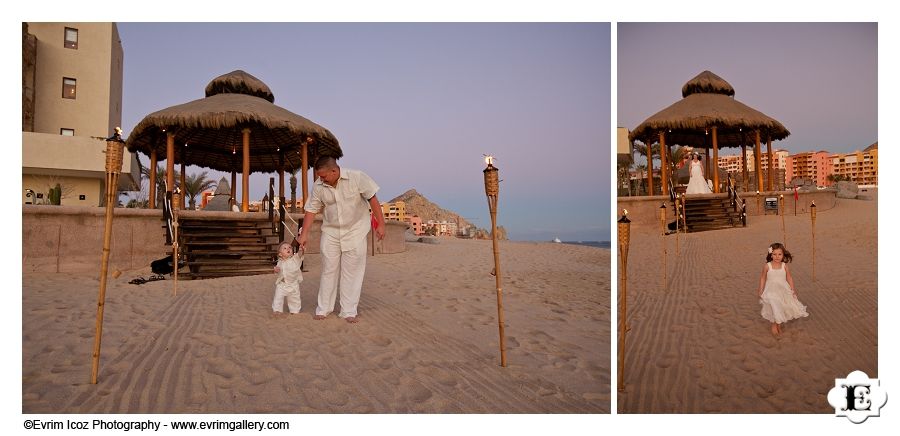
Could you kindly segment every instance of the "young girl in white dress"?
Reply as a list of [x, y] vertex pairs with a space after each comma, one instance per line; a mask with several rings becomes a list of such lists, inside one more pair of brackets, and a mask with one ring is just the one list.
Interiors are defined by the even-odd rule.
[[792, 256], [781, 243], [772, 243], [768, 249], [767, 262], [762, 271], [758, 292], [762, 309], [761, 313], [762, 317], [771, 322], [771, 330], [773, 335], [778, 336], [782, 333], [782, 324], [789, 320], [808, 316], [805, 306], [798, 300], [790, 270], [787, 265], [792, 260]]
[[273, 311], [273, 316], [279, 316], [283, 314], [284, 299], [287, 298], [287, 302], [288, 308], [291, 314], [298, 314], [301, 308], [300, 284], [303, 280], [301, 269], [303, 258], [302, 251], [294, 253], [293, 248], [290, 242], [282, 242], [279, 246], [278, 255], [279, 259], [277, 264], [274, 268], [274, 272], [278, 275], [275, 285], [275, 294], [272, 307]]
[[699, 154], [695, 153], [692, 153], [692, 159], [690, 163], [689, 172], [690, 175], [689, 182], [686, 188], [686, 194], [706, 194], [711, 192], [704, 175], [702, 165]]

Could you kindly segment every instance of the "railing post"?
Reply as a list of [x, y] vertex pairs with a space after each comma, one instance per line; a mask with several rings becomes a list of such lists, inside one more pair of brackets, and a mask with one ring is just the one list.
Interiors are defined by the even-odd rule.
[[746, 200], [742, 198], [742, 202], [741, 219], [744, 227], [748, 226], [747, 225], [746, 208]]

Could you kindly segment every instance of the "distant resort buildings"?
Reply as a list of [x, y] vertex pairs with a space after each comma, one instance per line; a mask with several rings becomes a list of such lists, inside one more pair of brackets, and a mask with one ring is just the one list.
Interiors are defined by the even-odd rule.
[[427, 235], [438, 236], [465, 237], [469, 238], [475, 236], [475, 226], [469, 226], [461, 229], [459, 223], [445, 220], [439, 221], [431, 219], [425, 221], [417, 215], [408, 215], [406, 211], [406, 203], [403, 201], [399, 201], [384, 203], [381, 205], [383, 214], [386, 220], [393, 220], [407, 223], [412, 233], [418, 236]]
[[[848, 153], [834, 153], [824, 150], [802, 152], [793, 154], [784, 149], [772, 150], [775, 189], [785, 189], [793, 186], [812, 185], [819, 187], [831, 187], [839, 181], [851, 181], [863, 186], [878, 186], [878, 143], [876, 142], [865, 149]], [[740, 180], [745, 165], [751, 180], [755, 180], [755, 161], [753, 149], [747, 149], [745, 163], [742, 155], [718, 155], [718, 167]], [[628, 166], [628, 176], [632, 182], [646, 178], [646, 166], [636, 164], [628, 157], [627, 129], [619, 127], [619, 167]], [[764, 153], [760, 158], [760, 166], [765, 178], [768, 173], [768, 156]], [[654, 168], [654, 178], [659, 179], [658, 168]], [[688, 151], [698, 151], [703, 154], [703, 150], [695, 148]], [[675, 167], [680, 167], [680, 161]]]
[[[22, 23], [22, 200], [24, 204], [48, 204], [101, 206], [105, 196], [105, 138], [109, 136], [122, 122], [123, 50], [116, 23]], [[140, 187], [140, 172], [136, 155], [126, 150], [118, 190], [131, 190]]]

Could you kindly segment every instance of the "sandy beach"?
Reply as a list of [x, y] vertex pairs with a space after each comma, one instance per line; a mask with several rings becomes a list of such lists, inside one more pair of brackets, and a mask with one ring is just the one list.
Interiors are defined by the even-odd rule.
[[838, 199], [834, 209], [817, 211], [815, 277], [813, 282], [811, 220], [809, 215], [785, 215], [786, 247], [795, 257], [790, 266], [800, 301], [806, 305], [810, 316], [786, 323], [781, 338], [772, 337], [769, 323], [760, 316], [760, 303], [756, 294], [768, 244], [782, 240], [782, 220], [780, 216], [750, 216], [748, 227], [681, 235], [678, 255], [675, 235], [667, 236], [669, 288], [663, 290], [662, 245], [657, 226], [633, 226], [628, 261], [628, 328], [625, 367], [626, 390], [618, 394], [618, 413], [835, 413], [825, 397], [836, 381], [854, 370], [862, 370], [873, 378], [877, 378], [877, 201]]
[[610, 250], [564, 244], [513, 242], [501, 243], [508, 368], [499, 367], [497, 315], [491, 242], [443, 239], [439, 244], [409, 243], [406, 253], [370, 256], [360, 306], [360, 323], [351, 325], [333, 315], [323, 321], [312, 320], [321, 266], [319, 255], [307, 255], [302, 314], [275, 319], [270, 315], [275, 275], [179, 281], [177, 297], [172, 295], [172, 279], [137, 285], [128, 284], [129, 279], [150, 274], [149, 268], [126, 271], [117, 279], [110, 278], [107, 294], [99, 384], [89, 384], [98, 288], [97, 276], [64, 273], [23, 275], [22, 382], [23, 413], [608, 413], [610, 409]]

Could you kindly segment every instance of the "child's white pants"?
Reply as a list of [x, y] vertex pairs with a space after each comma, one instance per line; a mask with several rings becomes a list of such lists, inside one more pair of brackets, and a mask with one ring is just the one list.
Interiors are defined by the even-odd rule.
[[299, 287], [299, 283], [280, 283], [276, 284], [275, 295], [272, 308], [274, 312], [283, 312], [284, 299], [287, 298], [287, 302], [290, 313], [298, 313], [301, 309], [301, 297]]

